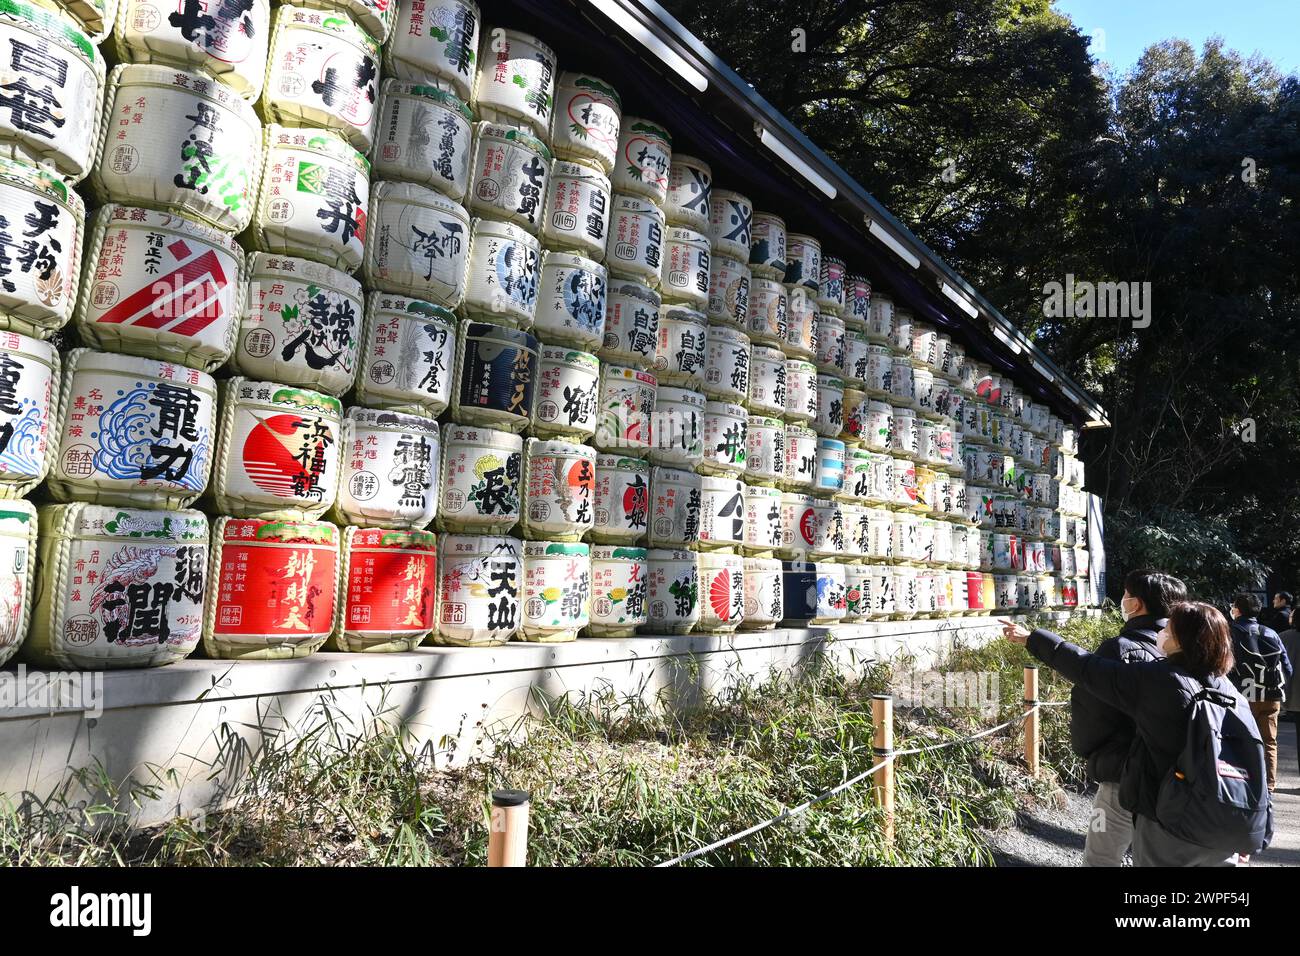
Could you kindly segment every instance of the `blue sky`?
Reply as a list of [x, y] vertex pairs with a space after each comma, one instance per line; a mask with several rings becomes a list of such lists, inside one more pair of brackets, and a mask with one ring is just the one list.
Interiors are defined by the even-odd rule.
[[1175, 36], [1189, 41], [1199, 50], [1206, 39], [1216, 34], [1223, 37], [1228, 47], [1246, 55], [1258, 51], [1270, 59], [1283, 73], [1300, 71], [1300, 0], [1116, 0], [1054, 0], [1057, 9], [1070, 17], [1083, 34], [1093, 37], [1092, 53], [1096, 58], [1109, 62], [1121, 73], [1134, 65], [1146, 46]]

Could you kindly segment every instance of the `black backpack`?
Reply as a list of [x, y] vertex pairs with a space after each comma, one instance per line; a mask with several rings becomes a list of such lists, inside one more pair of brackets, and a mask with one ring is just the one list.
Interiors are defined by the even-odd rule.
[[1234, 641], [1235, 662], [1231, 677], [1233, 683], [1248, 701], [1283, 701], [1286, 697], [1285, 674], [1281, 663], [1284, 650], [1280, 640], [1274, 631], [1254, 621], [1241, 627], [1251, 640], [1238, 639]]
[[1156, 819], [1165, 830], [1184, 841], [1225, 853], [1253, 854], [1267, 847], [1273, 838], [1273, 810], [1267, 786], [1264, 748], [1254, 719], [1245, 719], [1238, 713], [1236, 697], [1193, 680], [1200, 687], [1188, 709], [1186, 742], [1182, 752], [1161, 783], [1157, 797]]

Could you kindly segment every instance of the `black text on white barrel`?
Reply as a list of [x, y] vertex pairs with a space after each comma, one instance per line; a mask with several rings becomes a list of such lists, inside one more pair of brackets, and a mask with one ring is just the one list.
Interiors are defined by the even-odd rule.
[[705, 363], [707, 351], [708, 325], [704, 313], [681, 306], [666, 306], [661, 310], [658, 326], [658, 338], [654, 367], [654, 373], [660, 382], [701, 390], [705, 383]]
[[209, 591], [208, 518], [193, 510], [170, 511], [74, 503], [40, 508], [35, 596], [29, 634], [20, 651], [22, 660], [44, 667], [67, 669], [100, 669], [156, 666], [183, 659], [195, 649], [202, 634], [204, 598]]
[[235, 376], [223, 383], [221, 426], [218, 457], [212, 488], [218, 512], [243, 517], [319, 517], [334, 504], [339, 479], [342, 406], [337, 399], [319, 392]]
[[789, 299], [784, 286], [774, 279], [760, 277], [755, 273], [750, 282], [746, 324], [748, 333], [753, 342], [778, 349], [784, 349], [790, 319], [789, 310]]
[[439, 484], [441, 457], [438, 423], [425, 417], [384, 410], [352, 406], [344, 416], [342, 428], [342, 464], [338, 495], [333, 514], [340, 525], [421, 530], [428, 526], [436, 516], [440, 491]]
[[473, 115], [468, 106], [454, 94], [435, 85], [389, 78], [383, 81], [373, 152], [373, 174], [375, 178], [408, 181], [435, 189], [457, 202], [463, 202], [468, 190], [472, 157]]
[[702, 475], [701, 480], [701, 501], [699, 531], [696, 543], [700, 549], [738, 548], [743, 544], [745, 515], [743, 482], [730, 475]]
[[439, 619], [434, 641], [439, 644], [459, 646], [488, 646], [506, 643], [516, 636], [521, 626], [521, 602], [523, 595], [522, 542], [515, 538], [486, 535], [454, 535], [443, 536], [440, 540]]
[[684, 634], [693, 629], [701, 620], [700, 566], [698, 553], [686, 550], [653, 549], [648, 552], [648, 624], [642, 629], [651, 634]]
[[572, 253], [549, 251], [543, 255], [540, 289], [533, 331], [546, 341], [586, 349], [594, 349], [602, 343], [604, 337], [608, 282], [607, 271], [599, 263]]
[[711, 169], [707, 163], [698, 158], [678, 153], [672, 156], [667, 193], [664, 204], [665, 215], [668, 222], [704, 234], [709, 228], [710, 201], [713, 178]]
[[531, 432], [538, 437], [561, 438], [584, 441], [595, 435], [599, 410], [600, 386], [600, 362], [593, 354], [563, 346], [541, 345], [538, 377], [531, 417]]
[[339, 621], [331, 642], [333, 648], [342, 651], [377, 653], [412, 651], [428, 638], [436, 625], [437, 569], [436, 535], [428, 531], [348, 527], [343, 530]]
[[567, 441], [530, 438], [525, 441], [524, 483], [522, 526], [524, 537], [530, 540], [561, 541], [579, 541], [592, 528], [594, 520], [594, 495], [596, 450], [589, 446]]
[[706, 633], [729, 633], [741, 626], [744, 616], [744, 558], [739, 554], [706, 551], [699, 554], [700, 577], [700, 619], [694, 630]]
[[654, 288], [660, 285], [665, 236], [665, 221], [661, 209], [645, 196], [615, 193], [612, 202], [609, 235], [606, 248], [605, 264], [612, 277], [636, 280]]
[[63, 326], [72, 315], [79, 285], [85, 210], [81, 197], [65, 184], [25, 164], [0, 158], [0, 213], [9, 223], [22, 224], [34, 255], [0, 262], [0, 327], [44, 338]]
[[784, 417], [787, 389], [785, 364], [786, 359], [783, 353], [770, 347], [754, 344], [750, 350], [749, 390], [745, 404], [751, 412], [769, 416]]
[[844, 296], [845, 302], [843, 314], [847, 325], [851, 328], [857, 328], [866, 330], [871, 317], [872, 299], [872, 286], [870, 280], [861, 275], [847, 274], [844, 281]]
[[622, 105], [620, 96], [612, 86], [601, 79], [577, 72], [562, 72], [556, 84], [555, 105], [550, 134], [552, 149], [557, 157], [574, 162], [583, 162], [598, 168], [608, 175], [614, 167], [621, 126]]
[[43, 480], [52, 466], [57, 453], [59, 436], [56, 430], [60, 384], [60, 360], [58, 352], [48, 343], [14, 332], [0, 333], [0, 498], [16, 498], [27, 494]]
[[84, 341], [98, 348], [178, 363], [211, 372], [230, 358], [236, 342], [245, 273], [245, 254], [232, 235], [172, 212], [109, 204], [98, 209], [90, 221], [86, 252], [85, 275], [76, 312], [77, 328]]
[[360, 283], [345, 273], [311, 260], [254, 252], [248, 261], [248, 285], [233, 364], [247, 377], [316, 389], [337, 396], [351, 388], [355, 377], [364, 305]]
[[843, 259], [832, 255], [823, 255], [820, 264], [820, 279], [816, 302], [823, 313], [829, 312], [839, 315], [846, 309], [846, 266]]
[[229, 233], [243, 232], [252, 218], [256, 177], [261, 167], [262, 127], [251, 105], [228, 86], [201, 74], [160, 65], [121, 64], [110, 74], [105, 100], [106, 112], [100, 135], [98, 161], [90, 177], [91, 188], [100, 201], [178, 210]]
[[512, 120], [526, 124], [537, 137], [548, 136], [554, 100], [556, 58], [554, 52], [538, 38], [529, 34], [497, 26], [486, 26], [483, 31], [479, 60], [479, 74], [474, 96], [474, 106], [480, 116], [495, 122]]
[[327, 11], [344, 11], [368, 34], [380, 44], [384, 44], [390, 39], [398, 14], [398, 3], [394, 0], [302, 0], [302, 5]]
[[552, 162], [548, 183], [541, 238], [549, 250], [574, 252], [600, 262], [605, 256], [609, 229], [612, 195], [609, 179], [600, 171], [579, 163], [557, 159]]
[[27, 635], [32, 609], [33, 586], [37, 541], [37, 512], [35, 507], [25, 500], [0, 501], [0, 594], [3, 598], [0, 602], [0, 667], [12, 658]]
[[704, 416], [703, 433], [704, 454], [698, 468], [706, 474], [723, 474], [738, 477], [744, 474], [746, 466], [748, 412], [743, 406], [728, 402], [712, 400], [706, 403]]
[[206, 488], [213, 458], [216, 423], [216, 384], [207, 373], [156, 360], [77, 349], [68, 354], [63, 374], [60, 404], [61, 435], [58, 456], [47, 482], [51, 494], [59, 501], [83, 500], [129, 506], [182, 508], [193, 502]]
[[460, 205], [432, 190], [412, 183], [379, 182], [372, 189], [364, 265], [365, 280], [368, 288], [421, 299], [449, 309], [456, 309], [464, 299], [470, 244], [470, 223], [468, 215]]
[[747, 328], [751, 274], [748, 266], [741, 261], [715, 252], [710, 261], [708, 300], [706, 310], [709, 320], [743, 329]]
[[337, 134], [322, 130], [272, 125], [265, 129], [264, 160], [249, 240], [256, 249], [277, 254], [304, 257], [350, 273], [360, 267], [363, 258], [369, 216], [370, 168], [366, 158]]
[[449, 405], [455, 359], [457, 317], [447, 309], [419, 300], [382, 292], [371, 292], [368, 297], [360, 367], [356, 381], [356, 399], [366, 405], [433, 417], [440, 415]]
[[462, 533], [499, 534], [507, 532], [520, 520], [523, 488], [523, 439], [515, 433], [474, 426], [447, 424], [442, 433], [441, 489], [437, 520], [440, 530]]
[[514, 223], [532, 235], [538, 235], [542, 223], [552, 157], [546, 145], [524, 128], [481, 121], [475, 127], [473, 159], [467, 205], [472, 214], [488, 219]]
[[459, 311], [468, 318], [526, 329], [533, 325], [537, 307], [541, 260], [541, 248], [536, 238], [517, 225], [485, 219], [475, 219], [472, 226], [472, 242], [468, 268], [465, 299]]
[[601, 370], [600, 410], [594, 441], [595, 446], [602, 451], [619, 453], [643, 458], [652, 446], [652, 423], [658, 382], [654, 375], [634, 368], [607, 364]]
[[771, 213], [755, 211], [752, 218], [749, 262], [752, 273], [756, 276], [784, 283], [787, 266], [787, 234], [785, 221], [780, 217]]
[[556, 643], [576, 640], [579, 630], [588, 626], [592, 601], [591, 546], [582, 543], [547, 540], [531, 540], [523, 542], [523, 593], [521, 638], [531, 642]]
[[666, 203], [672, 157], [671, 135], [658, 123], [638, 117], [623, 116], [621, 124], [618, 151], [611, 178], [613, 188], [618, 192], [643, 196], [661, 209]]
[[699, 534], [702, 486], [702, 477], [691, 471], [654, 466], [651, 472], [649, 542], [652, 547], [683, 548], [693, 545]]
[[596, 474], [594, 520], [591, 536], [594, 541], [613, 545], [633, 545], [646, 533], [650, 503], [650, 464], [640, 459], [610, 454], [600, 454], [596, 460]]
[[392, 4], [398, 8], [397, 19], [391, 37], [384, 45], [384, 72], [400, 79], [415, 82], [441, 81], [449, 84], [459, 99], [466, 103], [472, 101], [476, 82], [482, 18], [477, 4], [470, 0], [426, 0], [423, 4], [408, 2]]
[[699, 466], [704, 456], [704, 425], [706, 398], [704, 394], [693, 390], [661, 385], [657, 391], [651, 434], [654, 443], [648, 455], [653, 463], [678, 468], [693, 469]]
[[781, 510], [783, 494], [778, 488], [768, 485], [747, 484], [744, 492], [745, 510], [745, 523], [743, 532], [742, 549], [746, 554], [772, 556], [782, 545], [782, 514]]
[[610, 280], [606, 304], [604, 335], [598, 354], [602, 360], [646, 370], [652, 367], [656, 351], [661, 298], [657, 292], [635, 280], [614, 278]]
[[711, 190], [709, 205], [709, 222], [707, 230], [715, 255], [731, 258], [748, 266], [751, 252], [751, 234], [754, 216], [753, 204], [748, 198], [737, 192], [715, 188]]
[[781, 562], [776, 559], [764, 557], [745, 557], [744, 562], [744, 615], [741, 625], [742, 630], [770, 630], [784, 618], [783, 601], [783, 584]]
[[700, 312], [707, 310], [710, 281], [710, 250], [708, 240], [703, 234], [682, 226], [669, 226], [666, 231], [663, 249], [660, 289], [665, 301], [681, 304]]
[[648, 623], [647, 597], [648, 585], [648, 569], [647, 552], [645, 548], [613, 545], [597, 545], [591, 548], [592, 593], [588, 634], [594, 637], [632, 637], [636, 628]]

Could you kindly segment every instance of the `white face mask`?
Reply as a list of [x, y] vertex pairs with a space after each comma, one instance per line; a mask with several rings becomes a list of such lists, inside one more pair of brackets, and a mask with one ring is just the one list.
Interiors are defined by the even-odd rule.
[[1120, 608], [1123, 620], [1127, 623], [1133, 615], [1133, 613], [1129, 608], [1130, 602], [1132, 599], [1128, 597], [1121, 598]]

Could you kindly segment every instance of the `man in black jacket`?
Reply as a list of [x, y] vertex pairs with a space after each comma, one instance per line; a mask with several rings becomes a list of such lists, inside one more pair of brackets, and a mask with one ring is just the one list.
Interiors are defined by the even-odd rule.
[[1265, 610], [1258, 615], [1259, 622], [1266, 627], [1271, 628], [1278, 633], [1289, 628], [1293, 597], [1290, 592], [1279, 592], [1273, 596], [1272, 607]]
[[[1133, 814], [1121, 806], [1119, 799], [1120, 780], [1136, 735], [1134, 720], [1077, 684], [1071, 690], [1071, 732], [1073, 752], [1087, 759], [1088, 777], [1099, 784], [1086, 837], [1083, 866], [1122, 866], [1132, 839]], [[1150, 568], [1129, 572], [1120, 606], [1126, 622], [1121, 634], [1100, 644], [1095, 653], [1100, 657], [1127, 663], [1158, 660], [1164, 656], [1157, 644], [1157, 636], [1165, 625], [1171, 605], [1188, 599], [1183, 581]]]
[[1257, 620], [1261, 604], [1253, 594], [1241, 593], [1236, 596], [1231, 611], [1233, 620], [1231, 627], [1235, 665], [1230, 677], [1234, 685], [1249, 704], [1265, 747], [1269, 790], [1274, 791], [1276, 783], [1278, 717], [1292, 676], [1292, 664], [1277, 632]]

